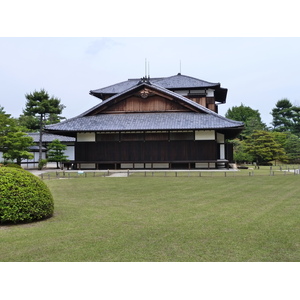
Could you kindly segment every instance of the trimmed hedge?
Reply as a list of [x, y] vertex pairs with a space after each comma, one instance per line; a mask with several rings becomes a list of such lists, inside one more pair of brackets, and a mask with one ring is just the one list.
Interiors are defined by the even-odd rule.
[[19, 165], [14, 163], [9, 163], [2, 166], [4, 167], [8, 167], [21, 169], [23, 168]]
[[54, 204], [52, 194], [45, 183], [37, 177], [26, 170], [13, 168], [5, 168], [3, 166], [0, 170], [0, 223], [9, 223], [30, 222], [39, 220], [53, 216]]

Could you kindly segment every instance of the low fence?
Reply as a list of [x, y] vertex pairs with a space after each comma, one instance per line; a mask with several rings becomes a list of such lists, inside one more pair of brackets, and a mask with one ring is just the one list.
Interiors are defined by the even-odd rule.
[[281, 167], [275, 168], [271, 166], [268, 170], [267, 168], [261, 169], [224, 170], [176, 170], [178, 171], [170, 170], [122, 170], [118, 171], [114, 170], [90, 171], [92, 170], [82, 171], [58, 171], [46, 172], [39, 175], [42, 180], [59, 179], [63, 179], [101, 177], [242, 177], [249, 176], [247, 177], [258, 176], [281, 176], [300, 175], [300, 168], [289, 168], [285, 169]]

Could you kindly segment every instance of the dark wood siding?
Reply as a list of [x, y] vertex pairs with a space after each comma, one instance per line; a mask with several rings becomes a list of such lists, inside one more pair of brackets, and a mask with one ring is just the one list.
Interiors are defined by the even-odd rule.
[[228, 143], [226, 144], [225, 145], [225, 153], [226, 157], [229, 162], [233, 162], [233, 144]]
[[163, 162], [167, 161], [171, 162], [182, 161], [197, 161], [214, 160], [218, 159], [217, 146], [215, 141], [133, 141], [114, 142], [105, 141], [101, 142], [77, 142], [75, 152], [75, 161], [96, 162], [102, 161], [117, 162]]
[[163, 98], [163, 97], [155, 95], [156, 96], [151, 96], [145, 99], [136, 96], [132, 96], [125, 99], [101, 112], [103, 113], [114, 113], [133, 112], [137, 112], [170, 111], [190, 111], [187, 108], [179, 104], [172, 100]]

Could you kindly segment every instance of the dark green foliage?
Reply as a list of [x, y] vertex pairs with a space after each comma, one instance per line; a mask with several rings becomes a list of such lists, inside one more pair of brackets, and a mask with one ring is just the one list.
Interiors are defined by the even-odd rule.
[[272, 134], [277, 143], [278, 143], [282, 146], [285, 151], [287, 155], [288, 162], [291, 163], [299, 163], [300, 161], [300, 140], [298, 136], [289, 132], [278, 132], [274, 131]]
[[23, 168], [18, 164], [12, 163], [8, 163], [3, 165], [5, 166], [3, 167], [7, 167], [21, 169]]
[[26, 133], [19, 131], [18, 132], [19, 128], [14, 128], [3, 137], [1, 142], [2, 146], [3, 158], [14, 161], [15, 159], [18, 165], [22, 164], [21, 163], [22, 159], [29, 159], [33, 158], [33, 154], [28, 151], [29, 146], [33, 146], [33, 141], [32, 137], [28, 136]]
[[[58, 115], [62, 113], [62, 110], [66, 107], [60, 103], [60, 99], [48, 96], [50, 95], [43, 88], [39, 91], [34, 91], [33, 93], [27, 94], [25, 96], [27, 100], [26, 103], [26, 107], [23, 111], [25, 116], [29, 116], [33, 117], [30, 122], [36, 126], [37, 122], [33, 122], [34, 118], [38, 119], [38, 129], [40, 133], [39, 144], [39, 162], [42, 158], [42, 135], [44, 126], [47, 122], [49, 120], [54, 123], [59, 122], [60, 117]], [[27, 127], [32, 126], [27, 123]]]
[[2, 167], [0, 170], [0, 223], [9, 223], [30, 222], [40, 220], [52, 216], [54, 209], [53, 197], [50, 191], [44, 182], [29, 172], [22, 169], [8, 168]]
[[0, 109], [0, 151], [3, 152], [3, 158], [6, 160], [12, 160], [12, 161], [16, 160], [18, 164], [21, 164], [21, 159], [32, 158], [33, 156], [28, 150], [29, 146], [33, 145], [33, 139], [26, 134], [21, 127], [17, 126], [17, 122], [7, 114], [2, 111], [1, 113], [1, 106]]
[[38, 164], [38, 170], [42, 170], [45, 166], [46, 167], [48, 161], [46, 160], [48, 159], [41, 159]]
[[275, 139], [272, 133], [261, 130], [256, 130], [249, 138], [245, 140], [245, 151], [252, 156], [255, 160], [257, 164], [261, 164], [265, 162], [268, 162], [272, 160], [279, 160], [283, 162], [287, 162], [287, 157], [286, 153], [284, 149]]
[[285, 98], [280, 100], [276, 103], [276, 107], [272, 110], [271, 114], [273, 117], [273, 121], [272, 123], [274, 127], [274, 131], [281, 132], [290, 132], [300, 137], [300, 107], [292, 104], [288, 99]]
[[289, 100], [287, 99], [281, 99], [276, 103], [276, 107], [273, 109], [271, 113], [273, 117], [273, 122], [272, 122], [275, 131], [283, 132], [284, 131], [290, 131], [292, 128], [293, 124], [292, 120], [293, 114], [293, 106]]
[[237, 163], [246, 163], [253, 162], [255, 158], [247, 152], [246, 153], [245, 147], [246, 149], [246, 145], [244, 140], [235, 139], [230, 141], [233, 145], [234, 153], [234, 161]]
[[225, 115], [225, 117], [233, 120], [240, 121], [244, 122], [245, 128], [239, 138], [242, 139], [249, 136], [250, 135], [255, 131], [253, 130], [265, 130], [266, 126], [267, 125], [262, 122], [260, 114], [258, 110], [255, 110], [248, 106], [242, 104], [239, 106], [234, 106], [227, 111]]
[[23, 114], [25, 115], [20, 115], [17, 121], [19, 125], [20, 126], [25, 127], [27, 132], [38, 132], [40, 127], [39, 120], [40, 119], [34, 116], [28, 115]]
[[48, 161], [51, 162], [57, 162], [57, 168], [59, 168], [59, 167], [58, 163], [61, 162], [67, 161], [68, 156], [65, 156], [64, 153], [65, 149], [66, 151], [67, 146], [61, 143], [58, 139], [55, 139], [49, 144], [48, 149]]
[[261, 122], [261, 119], [260, 114], [258, 110], [255, 110], [248, 106], [244, 106], [242, 103], [240, 106], [234, 106], [228, 110], [225, 116], [230, 119], [245, 122], [251, 118], [254, 118]]

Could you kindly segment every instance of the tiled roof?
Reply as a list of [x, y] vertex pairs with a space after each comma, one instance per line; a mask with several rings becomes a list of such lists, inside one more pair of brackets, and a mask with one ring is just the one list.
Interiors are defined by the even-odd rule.
[[212, 114], [199, 113], [193, 112], [172, 112], [168, 113], [139, 113], [117, 114], [101, 114], [93, 116], [84, 116], [71, 119], [58, 124], [49, 125], [45, 128], [49, 131], [85, 132], [94, 131], [129, 131], [152, 130], [170, 130], [215, 129], [238, 128], [244, 125], [242, 122], [230, 120], [220, 116], [218, 117]]
[[[202, 80], [185, 75], [177, 74], [178, 75], [162, 78], [149, 78], [149, 82], [167, 89], [196, 88], [220, 87], [220, 83], [213, 83]], [[138, 84], [141, 79], [130, 79], [127, 81], [121, 82], [110, 86], [98, 89], [92, 90], [91, 89], [90, 94], [94, 95], [107, 94], [117, 94], [122, 92]]]
[[[243, 122], [233, 121], [221, 116], [207, 108], [191, 100], [172, 91], [155, 84], [141, 83], [139, 85], [135, 85], [120, 93], [111, 97], [78, 116], [60, 123], [46, 126], [46, 131], [51, 132], [51, 131], [60, 133], [64, 132], [91, 131], [98, 131], [149, 130], [175, 130], [198, 129], [212, 129], [239, 128], [243, 126]], [[100, 114], [93, 115], [93, 112], [99, 110], [109, 102], [113, 103], [115, 99], [123, 95], [131, 93], [144, 87], [158, 91], [184, 102], [194, 108], [197, 112], [163, 112], [135, 113], [113, 114]]]
[[156, 81], [154, 81], [155, 84], [163, 87], [169, 89], [190, 88], [202, 88], [215, 87], [221, 85], [218, 83], [212, 83], [195, 78], [179, 74], [177, 75], [165, 78], [162, 78]]
[[[75, 140], [75, 138], [66, 136], [59, 135], [46, 133], [43, 133], [42, 137], [42, 141], [47, 143], [51, 142], [55, 139], [57, 139], [61, 142], [74, 142]], [[29, 136], [33, 138], [34, 142], [37, 143], [39, 142], [39, 132], [35, 132], [31, 133], [28, 133]]]
[[78, 117], [86, 116], [96, 110], [104, 106], [108, 103], [125, 94], [132, 92], [136, 89], [143, 87], [156, 90], [164, 93], [167, 95], [171, 96], [189, 104], [198, 110], [202, 112], [205, 112], [211, 114], [216, 114], [216, 116], [220, 116], [209, 109], [179, 94], [167, 89], [155, 84], [143, 83], [138, 84], [140, 85], [135, 85], [122, 92], [111, 97], [101, 102], [95, 106], [81, 114]]
[[106, 87], [100, 89], [92, 90], [91, 89], [90, 94], [117, 94], [122, 92], [132, 87], [137, 85], [139, 81], [139, 79], [135, 79], [137, 80], [130, 80], [122, 82]]

